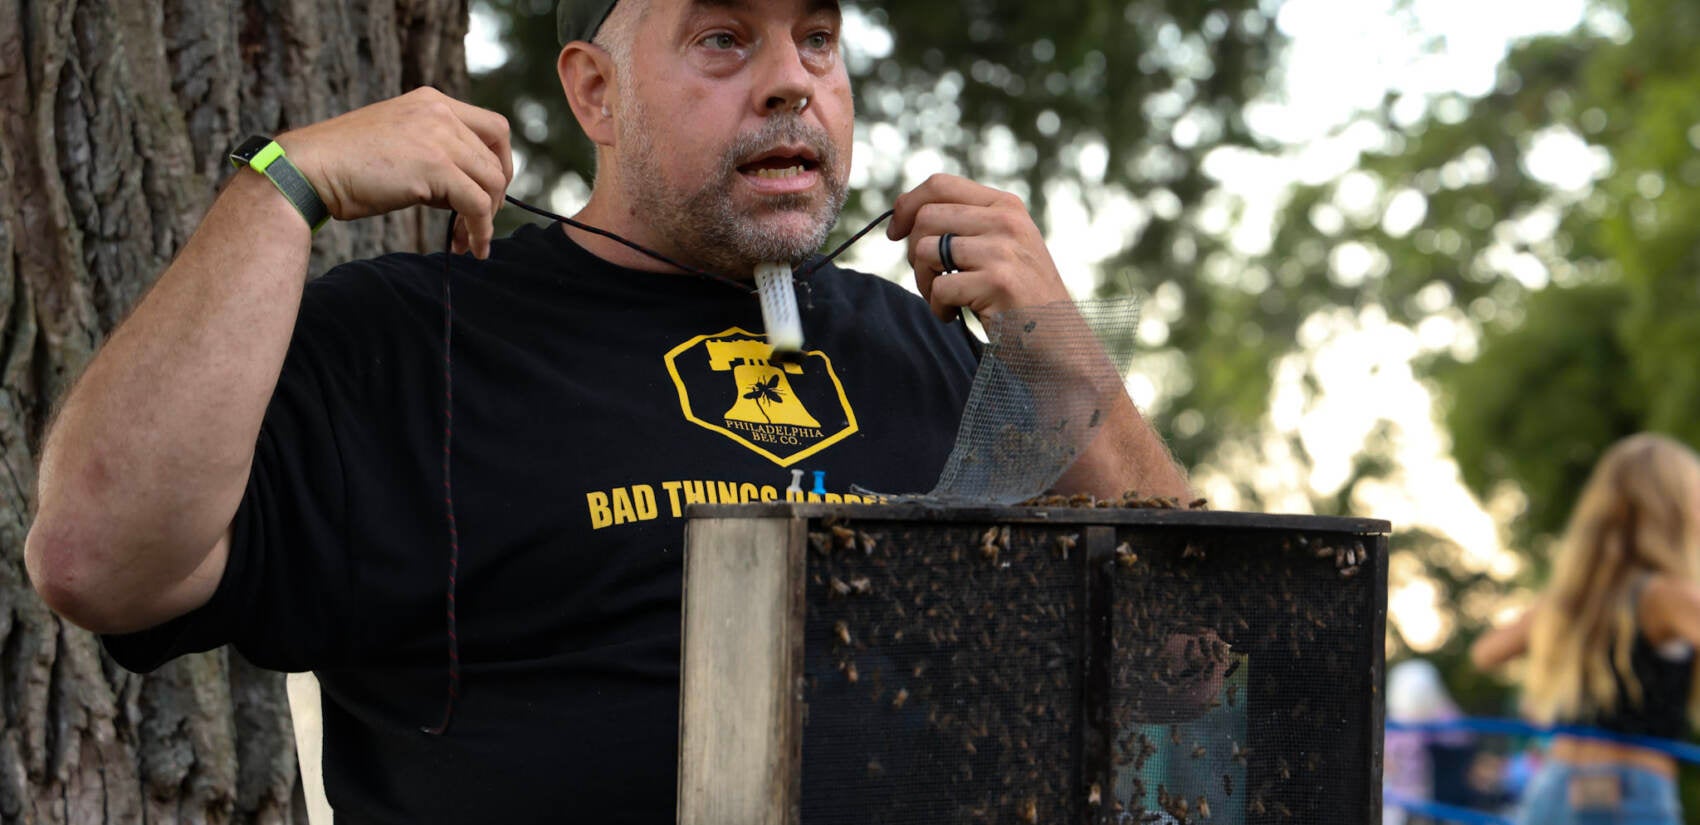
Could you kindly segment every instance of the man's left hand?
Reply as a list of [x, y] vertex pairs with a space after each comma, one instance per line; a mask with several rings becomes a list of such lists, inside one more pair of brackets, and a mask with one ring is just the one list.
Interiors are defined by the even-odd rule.
[[[950, 321], [963, 306], [981, 315], [1017, 308], [1038, 306], [1071, 299], [1042, 236], [1022, 199], [1010, 193], [987, 187], [958, 176], [936, 173], [920, 186], [898, 197], [887, 234], [892, 240], [907, 239], [908, 260], [915, 273], [917, 288], [940, 319]], [[940, 237], [953, 232], [951, 255], [959, 270], [946, 275], [940, 254]]]

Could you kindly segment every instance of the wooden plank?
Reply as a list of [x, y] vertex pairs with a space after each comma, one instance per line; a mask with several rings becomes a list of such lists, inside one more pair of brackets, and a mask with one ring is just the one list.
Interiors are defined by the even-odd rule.
[[797, 692], [801, 677], [805, 524], [790, 518], [693, 519], [687, 526], [683, 623], [678, 825], [797, 825], [800, 799], [801, 719]]

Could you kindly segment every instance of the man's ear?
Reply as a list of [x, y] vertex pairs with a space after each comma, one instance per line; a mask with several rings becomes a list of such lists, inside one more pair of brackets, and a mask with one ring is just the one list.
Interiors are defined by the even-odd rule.
[[615, 77], [612, 58], [604, 49], [589, 42], [575, 41], [566, 45], [558, 55], [557, 70], [564, 94], [580, 126], [593, 143], [599, 146], [612, 146], [614, 138], [613, 119], [611, 112], [612, 85]]

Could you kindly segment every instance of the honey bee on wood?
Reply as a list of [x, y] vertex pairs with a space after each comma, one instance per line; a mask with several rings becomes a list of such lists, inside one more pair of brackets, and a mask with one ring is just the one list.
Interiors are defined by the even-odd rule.
[[1188, 509], [1195, 510], [1200, 510], [1208, 508], [1208, 498], [1198, 498], [1189, 503]]

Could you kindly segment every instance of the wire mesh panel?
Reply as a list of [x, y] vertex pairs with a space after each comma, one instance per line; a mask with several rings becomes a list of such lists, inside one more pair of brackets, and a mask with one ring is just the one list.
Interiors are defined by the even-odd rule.
[[[979, 823], [1358, 823], [1379, 818], [1380, 686], [1384, 627], [1386, 523], [1360, 520], [1128, 509], [768, 506], [700, 507], [688, 542], [680, 820], [688, 823], [741, 821], [702, 802], [743, 783], [785, 821], [811, 825]], [[749, 566], [770, 558], [786, 569], [794, 590], [761, 615], [779, 617], [757, 628], [739, 621], [747, 606], [693, 602], [693, 591], [738, 592], [704, 576], [752, 576]], [[725, 526], [751, 519], [784, 522], [792, 548], [752, 549], [743, 537], [712, 550]], [[730, 777], [700, 743], [742, 754], [741, 730], [762, 730], [766, 769]], [[781, 651], [761, 660], [782, 672], [760, 675], [702, 664], [737, 660], [745, 650]], [[767, 707], [768, 716], [729, 718], [714, 707]], [[735, 556], [742, 560], [715, 574], [708, 560]], [[753, 704], [748, 690], [786, 686]]]
[[1110, 610], [1106, 702], [1110, 715], [1113, 768], [1099, 787], [1110, 811], [1126, 821], [1257, 823], [1369, 822], [1378, 773], [1372, 765], [1379, 722], [1368, 699], [1378, 691], [1381, 655], [1380, 600], [1371, 552], [1378, 544], [1356, 535], [1122, 527], [1112, 559], [1104, 561]]
[[810, 533], [805, 632], [805, 715], [802, 746], [802, 820], [813, 825], [864, 823], [953, 823], [1033, 821], [1039, 810], [1066, 820], [1078, 809], [1077, 733], [1083, 627], [1079, 534], [1026, 525], [971, 524], [915, 525], [881, 522], [831, 525]]

